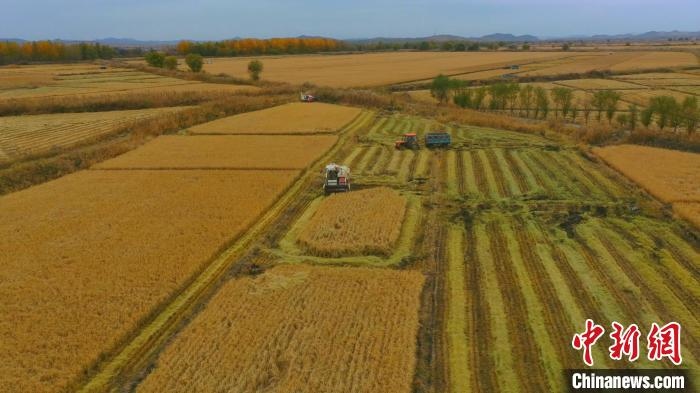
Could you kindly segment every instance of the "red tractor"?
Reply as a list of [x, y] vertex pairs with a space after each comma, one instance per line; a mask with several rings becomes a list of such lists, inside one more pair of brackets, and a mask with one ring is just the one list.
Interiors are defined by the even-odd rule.
[[395, 148], [400, 150], [401, 149], [418, 149], [419, 147], [418, 141], [416, 133], [406, 133], [402, 135], [402, 139], [395, 142]]

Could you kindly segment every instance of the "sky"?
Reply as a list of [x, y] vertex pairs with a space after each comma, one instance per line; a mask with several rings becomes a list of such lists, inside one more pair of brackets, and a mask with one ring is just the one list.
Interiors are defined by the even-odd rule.
[[541, 37], [559, 37], [576, 35], [640, 33], [652, 30], [700, 31], [700, 0], [479, 0], [467, 1], [445, 0], [352, 0], [344, 1], [320, 0], [74, 0], [0, 0], [0, 38], [89, 40], [108, 37], [131, 38], [146, 40], [176, 40], [181, 39], [214, 40], [238, 37], [255, 37], [262, 38], [307, 35], [318, 35], [342, 39], [378, 37], [417, 37], [438, 34], [452, 34], [464, 36], [478, 36], [493, 33], [532, 34]]

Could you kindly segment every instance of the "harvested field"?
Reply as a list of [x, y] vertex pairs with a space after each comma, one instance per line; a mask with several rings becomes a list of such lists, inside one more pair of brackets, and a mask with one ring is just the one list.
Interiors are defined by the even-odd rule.
[[48, 392], [70, 390], [71, 383], [81, 377], [83, 370], [110, 351], [146, 317], [252, 223], [296, 177], [298, 171], [216, 171], [179, 170], [175, 171], [83, 171], [0, 198], [0, 237], [6, 240], [0, 243], [0, 333], [3, 349], [0, 353], [0, 391]]
[[360, 114], [361, 109], [357, 108], [321, 103], [291, 103], [263, 110], [236, 115], [217, 120], [190, 128], [193, 133], [214, 134], [277, 134], [335, 132], [350, 122]]
[[318, 158], [337, 142], [338, 136], [332, 135], [293, 136], [229, 135], [224, 136], [210, 135], [198, 135], [196, 136], [161, 136], [135, 150], [96, 165], [97, 169], [174, 169], [179, 168], [218, 169], [304, 169]]
[[174, 113], [191, 107], [175, 107], [168, 108], [99, 112], [71, 113], [19, 116], [10, 116], [0, 117], [0, 150], [5, 152], [8, 160], [16, 160], [27, 156], [46, 153], [56, 149], [61, 149], [75, 145], [90, 139], [110, 134], [132, 123]]
[[[283, 81], [296, 84], [309, 82], [322, 86], [344, 87], [375, 86], [422, 80], [433, 77], [440, 73], [452, 75], [500, 68], [514, 62], [520, 63], [569, 56], [567, 52], [481, 52], [477, 53], [453, 52], [397, 52], [343, 55], [312, 55], [272, 57], [268, 56], [261, 58], [265, 65], [263, 78], [276, 81]], [[251, 58], [213, 58], [213, 63], [204, 65], [205, 71], [216, 74], [225, 73], [234, 76], [242, 76], [247, 74], [246, 67]]]
[[313, 255], [332, 257], [352, 255], [366, 255], [377, 254], [387, 256], [391, 254], [394, 245], [400, 234], [406, 207], [406, 199], [397, 192], [385, 187], [366, 189], [349, 193], [334, 194], [324, 200], [300, 234], [298, 240], [301, 246]]
[[336, 268], [287, 265], [276, 267], [255, 278], [241, 278], [228, 281], [206, 307], [160, 356], [153, 370], [137, 388], [136, 392], [196, 392], [213, 391], [246, 392], [266, 390], [284, 392], [302, 391], [325, 392], [355, 391], [360, 392], [410, 392], [416, 360], [416, 337], [418, 330], [418, 313], [423, 276], [419, 272], [361, 268]]
[[638, 84], [611, 79], [578, 79], [574, 80], [565, 80], [554, 82], [557, 84], [576, 89], [589, 90], [616, 90], [639, 89], [644, 89], [645, 87]]
[[[667, 223], [647, 218], [596, 218], [585, 215], [573, 229], [574, 236], [568, 236], [556, 220], [528, 214], [512, 215], [501, 211], [476, 216], [466, 229], [455, 226], [450, 228], [447, 278], [449, 295], [447, 328], [450, 371], [452, 391], [564, 391], [561, 369], [581, 367], [581, 355], [571, 349], [571, 332], [579, 330], [587, 317], [606, 327], [614, 320], [624, 324], [636, 323], [648, 327], [652, 321], [680, 320], [686, 332], [684, 362], [688, 367], [695, 367], [698, 351], [697, 321], [693, 315], [693, 306], [699, 297], [697, 265], [689, 262], [700, 257], [692, 245], [679, 238]], [[596, 367], [629, 367], [626, 363], [612, 362], [603, 344], [592, 348]], [[664, 367], [641, 358], [634, 364], [639, 367]], [[659, 254], [659, 260], [650, 259], [649, 254]], [[678, 287], [679, 279], [687, 284]]]
[[584, 73], [596, 70], [606, 70], [619, 71], [690, 66], [698, 66], [698, 60], [693, 54], [686, 52], [631, 52], [622, 51], [618, 52], [587, 52], [584, 57], [577, 57], [556, 62], [548, 66], [544, 64], [534, 64], [531, 70], [526, 69], [517, 75], [527, 76], [567, 74], [572, 73]]
[[101, 69], [96, 65], [87, 65], [83, 64], [67, 65], [40, 65], [5, 67], [0, 67], [3, 74], [0, 78], [0, 100], [42, 97], [60, 97], [91, 96], [107, 94], [132, 93], [140, 91], [147, 92], [185, 92], [224, 91], [228, 92], [256, 90], [258, 87], [243, 85], [229, 85], [197, 82], [161, 76], [149, 73], [120, 68]]

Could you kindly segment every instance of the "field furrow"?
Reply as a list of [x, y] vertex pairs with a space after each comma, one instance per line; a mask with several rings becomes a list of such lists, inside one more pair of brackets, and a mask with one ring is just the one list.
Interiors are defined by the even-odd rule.
[[478, 373], [476, 377], [480, 390], [485, 392], [504, 391], [519, 391], [516, 387], [504, 381], [517, 381], [514, 366], [515, 362], [507, 328], [503, 322], [509, 318], [504, 306], [504, 302], [494, 270], [493, 256], [489, 243], [487, 230], [483, 224], [479, 223], [468, 232], [466, 244], [467, 254], [468, 290], [466, 294], [472, 301], [472, 308], [471, 321], [475, 328], [474, 332], [478, 345], [472, 346], [473, 356]]
[[528, 309], [524, 299], [521, 286], [511, 266], [512, 259], [509, 250], [507, 240], [503, 233], [502, 222], [493, 221], [486, 224], [486, 228], [489, 235], [490, 248], [493, 259], [490, 261], [493, 265], [501, 296], [504, 300], [504, 311], [508, 317], [505, 321], [507, 328], [509, 340], [512, 346], [511, 350], [519, 360], [514, 366], [518, 379], [528, 390], [541, 391], [551, 391], [543, 364], [539, 359], [543, 356], [537, 343], [530, 338], [536, 337], [529, 322], [532, 317], [528, 315], [533, 311]]
[[479, 193], [483, 197], [487, 197], [490, 195], [489, 186], [486, 176], [484, 167], [483, 162], [477, 150], [469, 151], [472, 161], [472, 167], [474, 172], [474, 176]]
[[508, 180], [504, 173], [505, 168], [501, 166], [501, 163], [498, 159], [494, 150], [495, 149], [485, 149], [484, 152], [490, 167], [490, 172], [493, 173], [494, 181], [495, 182], [499, 197], [504, 198], [512, 196], [511, 190], [509, 187]]

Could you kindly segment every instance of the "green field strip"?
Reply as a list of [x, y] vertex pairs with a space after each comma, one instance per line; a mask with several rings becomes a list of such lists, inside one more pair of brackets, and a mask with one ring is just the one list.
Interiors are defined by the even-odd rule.
[[367, 172], [375, 162], [378, 153], [381, 153], [381, 146], [373, 145], [365, 149], [366, 150], [364, 154], [358, 162], [354, 171], [359, 174]]
[[403, 152], [397, 149], [394, 149], [392, 153], [391, 152], [391, 157], [386, 167], [386, 172], [390, 174], [394, 174], [398, 173], [400, 163], [401, 163], [402, 158], [403, 158], [401, 154]]
[[393, 253], [388, 258], [376, 255], [362, 255], [331, 258], [308, 255], [298, 246], [297, 241], [299, 234], [311, 219], [325, 197], [319, 197], [310, 203], [300, 217], [294, 222], [289, 230], [279, 242], [277, 248], [264, 250], [280, 259], [282, 263], [306, 263], [324, 265], [374, 266], [383, 267], [397, 265], [413, 254], [413, 248], [423, 213], [420, 197], [407, 193], [408, 204], [399, 237], [396, 242]]
[[605, 190], [608, 195], [614, 199], [622, 197], [630, 197], [630, 191], [621, 183], [613, 178], [614, 173], [608, 168], [602, 165], [590, 162], [589, 162], [578, 152], [573, 152], [565, 156], [573, 165], [577, 165], [581, 168], [583, 172], [598, 189]]
[[[654, 245], [660, 248], [681, 265], [688, 273], [688, 277], [700, 277], [700, 272], [698, 269], [698, 261], [700, 261], [700, 254], [694, 250], [693, 246], [678, 236], [675, 231], [667, 226], [662, 227], [654, 220], [642, 217], [638, 217], [638, 230], [647, 236], [653, 241]], [[659, 235], [663, 232], [663, 236]]]
[[483, 149], [478, 149], [475, 153], [482, 165], [485, 179], [488, 186], [488, 193], [485, 195], [494, 199], [499, 199], [506, 196], [500, 194], [495, 172], [491, 166], [485, 150]]
[[408, 150], [406, 151], [402, 151], [400, 155], [401, 159], [397, 176], [398, 181], [403, 183], [409, 182], [412, 171], [413, 164], [416, 154], [412, 151]]
[[503, 149], [497, 148], [493, 149], [496, 160], [501, 169], [501, 171], [505, 178], [509, 193], [509, 195], [513, 196], [517, 195], [521, 195], [525, 193], [526, 187], [520, 178], [518, 177], [519, 173], [514, 172], [512, 167], [507, 160]]
[[[530, 244], [535, 244], [533, 251], [536, 259], [539, 263], [538, 268], [545, 271], [539, 275], [548, 277], [546, 284], [551, 287], [545, 294], [548, 298], [541, 301], [546, 302], [550, 299], [554, 299], [560, 305], [552, 309], [550, 313], [558, 313], [558, 321], [549, 325], [560, 327], [560, 332], [571, 332], [578, 331], [588, 318], [596, 319], [596, 315], [589, 315], [584, 309], [592, 309], [596, 304], [588, 299], [587, 294], [578, 281], [578, 277], [572, 274], [568, 261], [559, 259], [555, 255], [554, 245], [550, 242], [550, 235], [532, 220], [523, 220], [525, 235], [531, 238]], [[561, 357], [565, 368], [575, 368], [580, 366], [580, 355], [569, 350], [567, 337], [563, 338], [559, 337], [556, 344], [557, 348], [569, 351]], [[607, 352], [601, 347], [595, 346], [593, 350], [593, 355], [599, 366], [610, 367]], [[581, 307], [581, 302], [587, 302], [586, 307]], [[563, 272], [568, 270], [568, 276]]]
[[538, 184], [542, 185], [547, 195], [553, 199], [573, 199], [574, 196], [570, 187], [560, 174], [553, 172], [536, 157], [536, 153], [532, 151], [523, 151], [520, 155], [529, 170], [537, 180]]
[[456, 151], [450, 149], [446, 154], [446, 188], [448, 196], [453, 197], [459, 197], [459, 189], [458, 185], [459, 183], [456, 159]]
[[520, 359], [514, 366], [517, 379], [508, 381], [518, 381], [526, 390], [539, 391], [550, 391], [543, 365], [539, 361], [542, 355], [533, 339], [535, 335], [528, 321], [531, 317], [525, 301], [520, 283], [513, 269], [513, 256], [510, 252], [507, 239], [503, 233], [504, 226], [501, 219], [492, 219], [485, 225], [489, 238], [489, 243], [492, 259], [490, 264], [493, 268], [492, 274], [496, 277], [503, 302], [504, 311], [508, 317], [500, 322], [505, 321], [511, 347], [511, 352]]
[[[639, 252], [644, 252], [644, 260], [655, 261], [651, 265], [668, 282], [682, 282], [686, 284], [682, 286], [674, 285], [668, 287], [674, 292], [678, 298], [685, 299], [690, 304], [700, 304], [700, 283], [695, 275], [677, 260], [678, 252], [673, 253], [663, 248], [659, 249], [655, 240], [639, 227], [651, 228], [655, 231], [668, 231], [668, 229], [661, 226], [654, 220], [638, 217], [633, 223], [617, 218], [610, 218], [605, 222], [626, 242], [628, 247]], [[664, 238], [666, 242], [673, 235], [668, 233]], [[699, 256], [693, 260], [698, 260]]]
[[600, 281], [604, 283], [609, 293], [624, 310], [627, 317], [620, 322], [624, 324], [635, 323], [649, 325], [654, 319], [654, 313], [647, 301], [643, 300], [640, 289], [631, 281], [625, 272], [621, 270], [615, 261], [614, 257], [610, 255], [592, 230], [594, 223], [589, 222], [578, 225], [576, 229], [577, 234], [576, 238], [580, 251], [586, 260], [589, 269], [597, 275]]
[[384, 145], [380, 146], [380, 151], [378, 157], [369, 173], [373, 175], [378, 174], [387, 174], [387, 167], [392, 156], [392, 153], [396, 150], [392, 147], [389, 147]]
[[374, 124], [370, 129], [367, 135], [370, 136], [376, 135], [381, 128], [385, 127], [387, 123], [390, 119], [386, 117], [380, 117]]
[[429, 177], [430, 173], [430, 162], [432, 161], [433, 155], [431, 151], [426, 149], [423, 149], [418, 152], [417, 157], [417, 162], [413, 174], [413, 178], [425, 178]]
[[[696, 363], [699, 348], [698, 340], [695, 334], [700, 331], [700, 325], [694, 311], [688, 308], [691, 304], [697, 305], [697, 302], [688, 304], [674, 294], [666, 283], [674, 281], [658, 280], [659, 272], [651, 266], [648, 259], [643, 255], [641, 256], [622, 239], [614, 228], [601, 223], [598, 236], [608, 250], [615, 248], [611, 253], [617, 254], [615, 258], [620, 266], [630, 277], [640, 289], [644, 298], [648, 300], [657, 317], [656, 321], [666, 322], [674, 320], [680, 322], [684, 329], [684, 339], [691, 344], [686, 346], [692, 353], [692, 362]], [[686, 355], [684, 362], [689, 360]]]
[[[534, 255], [526, 253], [533, 247], [526, 237], [517, 238], [515, 234], [525, 230], [521, 226], [514, 223], [511, 218], [504, 222], [499, 223], [504, 236], [510, 258], [507, 269], [511, 270], [518, 284], [525, 308], [528, 322], [533, 335], [525, 338], [537, 345], [540, 362], [543, 366], [548, 384], [547, 389], [551, 391], [562, 391], [564, 388], [561, 377], [562, 363], [561, 358], [563, 354], [572, 352], [566, 345], [566, 341], [553, 344], [551, 331], [557, 333], [566, 329], [567, 325], [556, 322], [551, 318], [561, 315], [561, 310], [545, 310], [546, 305], [556, 300], [536, 293], [536, 289], [541, 289], [546, 285], [549, 278], [534, 270], [532, 266], [541, 262], [527, 258]], [[551, 329], [552, 325], [558, 328]]]
[[533, 174], [530, 168], [525, 164], [518, 150], [506, 150], [507, 157], [510, 157], [509, 161], [511, 161], [513, 165], [514, 173], [519, 173], [522, 178], [525, 185], [524, 193], [530, 194], [531, 193], [544, 193], [544, 189]]
[[[580, 289], [584, 291], [593, 302], [593, 304], [588, 303], [589, 313], [594, 315], [586, 315], [586, 318], [593, 318], [596, 323], [609, 326], [612, 321], [616, 321], [627, 324], [636, 322], [630, 317], [628, 317], [622, 306], [615, 301], [611, 294], [605, 286], [600, 280], [600, 276], [593, 273], [589, 266], [583, 254], [574, 242], [567, 240], [558, 244], [558, 248], [566, 258], [572, 271], [576, 274], [576, 278]], [[579, 326], [584, 327], [585, 321], [581, 321]]]
[[565, 176], [569, 180], [569, 184], [572, 189], [576, 189], [578, 195], [587, 197], [587, 199], [608, 199], [608, 195], [604, 190], [600, 190], [596, 185], [591, 183], [585, 173], [585, 171], [578, 167], [571, 165], [570, 161], [566, 160], [565, 157], [570, 152], [543, 152], [543, 156], [546, 157], [548, 163], [553, 163], [554, 167], [558, 168], [558, 172]]
[[486, 170], [477, 150], [471, 150], [470, 153], [472, 161], [472, 165], [474, 177], [479, 193], [482, 198], [488, 198], [490, 194], [488, 182], [486, 176]]
[[489, 166], [493, 174], [495, 183], [499, 198], [508, 198], [512, 196], [509, 191], [505, 177], [502, 168], [495, 155], [493, 148], [483, 150]]
[[471, 328], [468, 315], [472, 315], [466, 297], [465, 268], [463, 237], [462, 229], [454, 225], [449, 225], [447, 235], [447, 303], [445, 331], [448, 362], [450, 392], [463, 393], [472, 391], [472, 372], [473, 366], [469, 348], [477, 344], [472, 341], [475, 337], [470, 334]]
[[359, 156], [363, 153], [364, 153], [365, 149], [364, 147], [359, 146], [357, 147], [356, 147], [345, 157], [343, 161], [339, 163], [339, 164], [348, 166], [351, 170], [351, 174], [352, 173], [354, 166], [355, 163]]
[[481, 195], [478, 188], [474, 171], [473, 161], [471, 155], [471, 151], [467, 150], [461, 152], [461, 158], [463, 162], [463, 171], [462, 175], [465, 189], [464, 192], [469, 197], [475, 198]]
[[[486, 354], [490, 353], [494, 368], [491, 372], [495, 375], [495, 381], [496, 385], [492, 386], [493, 390], [487, 391], [516, 392], [522, 391], [515, 370], [515, 365], [509, 333], [505, 321], [509, 320], [510, 315], [507, 314], [496, 273], [494, 263], [496, 256], [492, 254], [489, 239], [491, 235], [486, 229], [484, 223], [476, 223], [475, 229], [476, 257], [479, 261], [466, 261], [470, 263], [477, 263], [480, 267], [480, 275], [477, 279], [483, 287], [483, 291], [480, 295], [488, 304], [491, 339]], [[511, 381], [506, 384], [502, 381]], [[480, 349], [480, 353], [486, 349]]]

